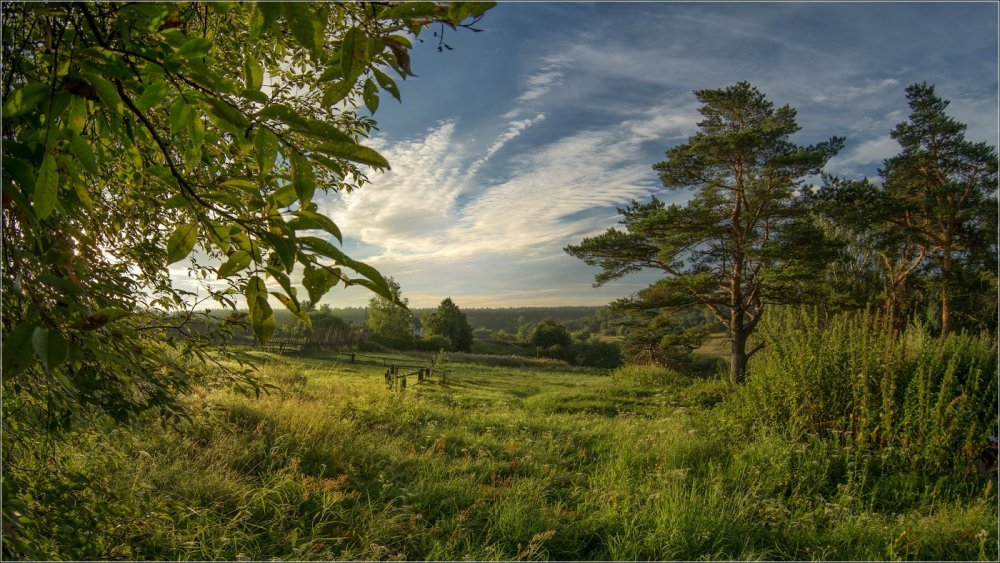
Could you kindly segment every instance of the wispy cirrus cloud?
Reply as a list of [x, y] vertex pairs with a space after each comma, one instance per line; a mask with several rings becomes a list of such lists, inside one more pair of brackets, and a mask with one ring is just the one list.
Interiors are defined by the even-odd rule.
[[470, 166], [466, 174], [468, 176], [474, 176], [483, 165], [507, 143], [518, 136], [527, 128], [545, 119], [545, 114], [539, 113], [536, 117], [528, 119], [516, 120], [510, 122], [506, 131], [502, 134], [486, 149], [485, 153]]

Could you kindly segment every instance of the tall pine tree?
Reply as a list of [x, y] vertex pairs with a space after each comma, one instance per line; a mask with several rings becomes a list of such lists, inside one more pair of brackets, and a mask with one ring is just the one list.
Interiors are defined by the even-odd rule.
[[891, 135], [902, 147], [900, 154], [886, 161], [882, 171], [886, 192], [900, 211], [893, 220], [901, 227], [918, 232], [923, 247], [939, 273], [940, 313], [941, 333], [946, 334], [952, 328], [956, 296], [959, 300], [959, 312], [968, 316], [983, 308], [996, 309], [996, 280], [981, 280], [983, 273], [989, 274], [996, 271], [997, 173], [998, 169], [996, 148], [983, 142], [975, 143], [965, 139], [966, 126], [944, 113], [949, 102], [938, 97], [933, 86], [922, 83], [909, 86], [906, 91], [911, 112], [908, 120], [896, 126]]
[[804, 177], [817, 173], [844, 144], [839, 137], [811, 146], [796, 145], [788, 139], [798, 130], [795, 110], [787, 105], [776, 109], [764, 94], [745, 81], [723, 89], [695, 91], [702, 104], [699, 131], [686, 143], [667, 150], [667, 159], [654, 166], [667, 190], [693, 190], [692, 198], [684, 205], [666, 205], [655, 197], [648, 203], [633, 202], [622, 212], [624, 230], [614, 229], [566, 248], [567, 252], [603, 269], [596, 277], [597, 285], [645, 269], [661, 270], [667, 276], [624, 301], [626, 306], [643, 309], [699, 305], [707, 307], [727, 330], [731, 340], [731, 382], [743, 383], [748, 360], [760, 347], [747, 350], [747, 341], [760, 321], [767, 303], [803, 302], [812, 288], [807, 283], [818, 270], [826, 250], [820, 231], [805, 220], [805, 209], [796, 193]]

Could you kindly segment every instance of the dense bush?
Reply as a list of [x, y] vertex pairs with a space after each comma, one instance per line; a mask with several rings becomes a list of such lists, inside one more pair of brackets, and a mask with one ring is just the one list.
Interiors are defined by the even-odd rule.
[[997, 349], [994, 337], [951, 334], [943, 338], [932, 338], [923, 326], [912, 326], [897, 338], [886, 321], [866, 314], [844, 313], [825, 320], [815, 312], [801, 309], [774, 311], [760, 326], [765, 348], [752, 363], [750, 381], [732, 399], [733, 412], [748, 426], [783, 428], [798, 436], [815, 435], [835, 438], [861, 454], [880, 461], [883, 465], [940, 475], [951, 468], [972, 468], [990, 435], [997, 433]]
[[385, 351], [385, 347], [373, 341], [369, 340], [369, 341], [360, 342], [356, 347], [357, 352], [381, 352]]
[[565, 348], [565, 359], [575, 365], [611, 369], [619, 367], [622, 363], [622, 356], [619, 346], [615, 343], [596, 340], [590, 340], [583, 342], [576, 342]]
[[416, 342], [416, 349], [422, 351], [427, 351], [436, 352], [440, 350], [452, 350], [452, 342], [448, 337], [441, 335], [430, 335], [419, 339]]

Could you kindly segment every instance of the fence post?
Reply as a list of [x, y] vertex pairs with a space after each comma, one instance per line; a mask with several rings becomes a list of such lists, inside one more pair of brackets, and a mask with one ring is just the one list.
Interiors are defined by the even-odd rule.
[[406, 376], [404, 373], [399, 380], [400, 384], [400, 390], [405, 390], [407, 386]]
[[355, 363], [355, 354], [352, 350], [351, 355], [350, 363], [353, 364]]

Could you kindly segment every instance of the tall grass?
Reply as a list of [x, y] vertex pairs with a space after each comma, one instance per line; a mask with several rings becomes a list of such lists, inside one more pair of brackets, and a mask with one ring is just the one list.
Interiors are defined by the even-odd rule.
[[951, 334], [943, 338], [932, 337], [922, 325], [911, 326], [901, 335], [894, 335], [885, 321], [865, 314], [841, 314], [828, 319], [805, 308], [776, 310], [761, 325], [760, 334], [766, 348], [752, 361], [750, 382], [733, 397], [733, 412], [749, 426], [779, 428], [797, 435], [817, 435], [832, 439], [891, 468], [917, 470], [929, 475], [941, 475], [955, 469], [971, 471], [990, 434], [997, 433], [997, 341], [989, 335]]
[[[446, 385], [433, 382], [392, 393], [383, 386], [381, 368], [260, 355], [260, 377], [281, 390], [258, 399], [210, 388], [188, 398], [193, 420], [171, 427], [149, 418], [129, 428], [90, 429], [54, 452], [65, 464], [52, 473], [47, 450], [4, 468], [20, 472], [39, 556], [67, 559], [521, 560], [814, 559], [997, 559], [997, 496], [991, 480], [967, 479], [965, 488], [922, 488], [904, 471], [863, 472], [866, 484], [856, 487], [857, 457], [848, 430], [807, 423], [804, 406], [781, 408], [776, 371], [740, 391], [725, 382], [625, 369], [608, 376], [543, 368], [489, 367], [452, 361]], [[747, 400], [756, 393], [769, 416], [755, 423]], [[777, 422], [802, 425], [788, 433]]]

